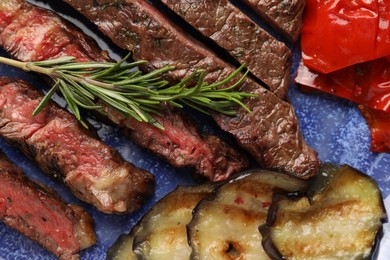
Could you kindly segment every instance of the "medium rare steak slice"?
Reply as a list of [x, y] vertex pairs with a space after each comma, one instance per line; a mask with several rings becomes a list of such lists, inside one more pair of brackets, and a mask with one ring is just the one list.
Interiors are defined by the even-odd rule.
[[162, 0], [162, 2], [177, 14], [198, 30], [205, 36], [210, 38], [220, 46], [226, 50], [239, 62], [246, 65], [253, 75], [263, 82], [278, 96], [283, 99], [287, 96], [290, 79], [291, 65], [291, 52], [287, 46], [270, 35], [253, 22], [243, 13], [228, 1], [224, 0], [206, 1], [208, 0]]
[[32, 181], [27, 178], [22, 171], [10, 162], [2, 152], [0, 152], [0, 220], [10, 227], [20, 232], [33, 240], [35, 240], [48, 250], [61, 259], [78, 259], [78, 255], [79, 251], [93, 245], [96, 241], [92, 220], [90, 216], [77, 205], [67, 204], [61, 200], [58, 194], [53, 190], [51, 190], [41, 184]]
[[164, 126], [165, 130], [158, 130], [153, 125], [146, 123], [141, 123], [131, 117], [126, 117], [109, 107], [105, 106], [105, 110], [108, 111], [108, 117], [116, 124], [124, 128], [127, 134], [140, 146], [148, 148], [156, 154], [168, 160], [174, 166], [179, 167], [192, 166], [196, 168], [197, 172], [212, 181], [222, 181], [227, 179], [233, 174], [247, 167], [248, 163], [245, 157], [226, 143], [216, 136], [207, 134], [200, 136], [193, 122], [179, 113], [176, 113], [167, 108], [162, 115], [155, 115], [156, 120]]
[[21, 81], [0, 77], [0, 136], [10, 143], [23, 151], [26, 155], [35, 160], [42, 170], [53, 177], [60, 179], [68, 186], [77, 197], [93, 205], [101, 211], [108, 213], [125, 213], [137, 210], [145, 199], [153, 194], [153, 176], [145, 171], [136, 167], [122, 159], [118, 152], [101, 141], [90, 131], [84, 128], [70, 113], [51, 102], [36, 116], [31, 116], [32, 112], [43, 97], [43, 94]]
[[[172, 81], [178, 81], [184, 76], [189, 74], [200, 66], [208, 71], [206, 78], [209, 82], [219, 81], [232, 73], [234, 68], [217, 57], [203, 45], [180, 30], [153, 7], [145, 1], [137, 0], [119, 0], [115, 1], [93, 0], [64, 0], [92, 21], [119, 46], [133, 52], [134, 59], [147, 59], [151, 67], [142, 69], [160, 68], [165, 65], [174, 65], [178, 69], [168, 74]], [[247, 149], [262, 166], [272, 169], [277, 169], [302, 178], [308, 178], [316, 174], [320, 163], [315, 151], [309, 148], [302, 138], [299, 128], [298, 121], [291, 105], [285, 102], [272, 93], [248, 79], [242, 87], [243, 91], [259, 94], [257, 98], [246, 99], [245, 104], [253, 111], [249, 113], [240, 108], [237, 115], [233, 117], [217, 114], [213, 115], [216, 121], [222, 129], [233, 134], [240, 145]]]
[[[236, 173], [246, 168], [248, 164], [247, 159], [236, 150], [214, 135], [203, 135], [199, 133], [194, 123], [182, 115], [165, 106], [161, 116], [156, 116], [157, 120], [167, 129], [162, 131], [152, 126], [124, 116], [102, 103], [100, 104], [105, 107], [109, 119], [126, 130], [129, 135], [137, 144], [164, 158], [174, 166], [179, 167], [194, 167], [199, 174], [213, 181], [219, 181], [228, 178], [231, 174]], [[67, 55], [75, 56], [79, 61], [110, 61], [105, 52], [100, 49], [93, 40], [52, 12], [39, 8], [20, 0], [3, 0], [0, 4], [0, 44], [12, 55], [18, 59], [26, 61], [33, 61], [54, 58]]]
[[291, 41], [294, 42], [299, 38], [301, 30], [303, 10], [305, 5], [305, 0], [241, 0], [254, 10], [254, 11], [258, 13], [260, 17], [267, 21], [276, 29]]

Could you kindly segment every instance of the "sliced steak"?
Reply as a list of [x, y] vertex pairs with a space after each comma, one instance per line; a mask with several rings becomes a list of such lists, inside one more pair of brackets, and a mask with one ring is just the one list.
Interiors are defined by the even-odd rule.
[[10, 162], [2, 152], [0, 152], [0, 220], [10, 227], [20, 232], [33, 240], [35, 240], [48, 250], [61, 259], [78, 259], [78, 255], [79, 251], [93, 245], [96, 241], [92, 219], [86, 212], [76, 205], [65, 203], [54, 190], [51, 190], [41, 184], [32, 181], [27, 178], [22, 171]]
[[305, 0], [240, 0], [245, 3], [256, 12], [257, 12], [259, 16], [268, 22], [277, 30], [290, 40], [290, 41], [295, 42], [299, 38], [301, 31], [303, 10], [305, 5]]
[[[134, 59], [144, 59], [149, 61], [149, 66], [144, 70], [159, 68], [165, 65], [174, 65], [177, 69], [167, 74], [171, 81], [177, 81], [200, 67], [204, 68], [208, 73], [205, 79], [210, 82], [220, 81], [232, 73], [236, 69], [217, 57], [203, 45], [185, 33], [167, 19], [156, 9], [145, 1], [137, 0], [120, 0], [107, 2], [103, 0], [64, 0], [83, 14], [94, 23], [119, 46], [133, 52]], [[248, 79], [240, 90], [258, 94], [258, 98], [246, 99], [245, 104], [253, 111], [249, 114], [241, 108], [236, 116], [231, 117], [215, 113], [214, 118], [221, 128], [234, 135], [239, 144], [248, 150], [252, 155], [262, 166], [272, 169], [282, 170], [290, 174], [304, 178], [308, 178], [316, 174], [320, 163], [315, 152], [307, 146], [300, 133], [298, 121], [291, 105], [279, 99], [276, 95]]]
[[205, 36], [210, 38], [220, 46], [226, 50], [239, 62], [247, 65], [248, 69], [259, 79], [263, 82], [278, 96], [284, 100], [288, 92], [288, 86], [290, 82], [291, 62], [291, 52], [287, 46], [270, 35], [253, 22], [243, 13], [228, 1], [224, 0], [209, 1], [205, 0], [161, 0], [164, 4], [198, 30]]
[[34, 89], [24, 82], [2, 77], [0, 81], [0, 136], [10, 143], [23, 151], [26, 155], [35, 160], [42, 170], [53, 177], [60, 179], [68, 186], [77, 197], [93, 205], [98, 209], [107, 213], [122, 213], [135, 211], [139, 208], [142, 202], [153, 194], [154, 176], [136, 167], [122, 159], [118, 152], [101, 141], [90, 131], [86, 130], [70, 113], [51, 102], [36, 116], [31, 116], [32, 112], [43, 97], [42, 93]]
[[[236, 150], [214, 135], [200, 134], [194, 122], [166, 106], [161, 116], [155, 117], [167, 130], [162, 131], [152, 126], [124, 116], [101, 103], [106, 109], [108, 118], [119, 126], [123, 127], [137, 144], [164, 158], [174, 166], [179, 167], [194, 167], [198, 173], [213, 181], [219, 181], [228, 178], [231, 174], [239, 172], [248, 166], [248, 160]], [[12, 55], [18, 59], [26, 61], [33, 61], [54, 58], [67, 55], [74, 56], [80, 61], [110, 61], [105, 52], [100, 49], [93, 40], [52, 12], [39, 8], [20, 0], [3, 0], [0, 4], [0, 44]]]
[[225, 180], [233, 174], [247, 167], [248, 163], [245, 157], [226, 143], [216, 136], [206, 134], [201, 137], [193, 122], [179, 113], [174, 112], [167, 108], [161, 116], [155, 115], [156, 120], [164, 126], [165, 130], [159, 130], [149, 123], [141, 123], [131, 117], [126, 117], [109, 107], [105, 106], [109, 118], [118, 125], [124, 128], [127, 134], [140, 146], [148, 148], [156, 154], [168, 160], [174, 166], [179, 167], [192, 166], [196, 168], [197, 172], [212, 181], [221, 181]]

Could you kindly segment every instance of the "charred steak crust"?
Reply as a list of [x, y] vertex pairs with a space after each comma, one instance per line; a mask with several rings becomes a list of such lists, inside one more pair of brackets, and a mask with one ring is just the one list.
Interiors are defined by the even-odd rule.
[[[218, 181], [226, 179], [232, 174], [247, 168], [248, 160], [234, 148], [228, 145], [218, 137], [200, 134], [196, 127], [194, 122], [168, 107], [162, 113], [164, 114], [156, 119], [168, 130], [162, 131], [149, 125], [130, 118], [126, 118], [121, 114], [101, 103], [107, 113], [107, 117], [116, 124], [124, 128], [127, 133], [136, 143], [163, 158], [176, 167], [194, 167], [198, 173], [213, 181]], [[109, 61], [107, 54], [99, 48], [95, 42], [79, 30], [50, 11], [39, 8], [20, 0], [4, 0], [0, 5], [0, 44], [12, 55], [18, 59], [26, 61], [33, 61], [58, 57], [66, 55], [74, 56], [81, 61]]]
[[[184, 33], [167, 19], [163, 17], [161, 13], [145, 1], [137, 0], [120, 0], [107, 2], [103, 0], [64, 0], [98, 26], [100, 30], [108, 36], [119, 46], [133, 52], [134, 59], [147, 59], [153, 68], [159, 68], [165, 65], [174, 65], [177, 69], [169, 74], [170, 80], [176, 81], [189, 74], [200, 66], [208, 71], [206, 79], [211, 83], [222, 79], [233, 72], [234, 68], [217, 57], [200, 43]], [[240, 145], [248, 150], [255, 159], [263, 166], [270, 169], [277, 169], [302, 178], [308, 178], [316, 174], [320, 164], [317, 154], [305, 143], [300, 132], [297, 118], [291, 105], [249, 79], [248, 78], [241, 90], [259, 94], [258, 98], [246, 99], [245, 104], [253, 111], [249, 113], [241, 109], [235, 117], [231, 117], [218, 114], [213, 115], [217, 123], [224, 130], [233, 134]]]
[[293, 42], [297, 41], [300, 35], [302, 23], [302, 17], [305, 4], [305, 0], [240, 0], [245, 3], [255, 11], [265, 20], [288, 39]]
[[205, 36], [210, 38], [220, 46], [226, 50], [239, 62], [246, 65], [254, 75], [263, 82], [278, 96], [283, 99], [287, 96], [291, 70], [292, 58], [291, 52], [285, 44], [277, 40], [256, 24], [236, 7], [226, 0], [217, 0], [213, 1], [201, 0], [161, 0], [164, 4], [198, 30]]
[[39, 183], [29, 180], [20, 169], [10, 162], [6, 156], [0, 150], [0, 220], [10, 227], [18, 231], [41, 244], [41, 245], [61, 259], [77, 259], [79, 251], [92, 245], [96, 242], [92, 218], [84, 211], [79, 207], [75, 205], [67, 204], [60, 199], [58, 194]]
[[51, 102], [36, 116], [31, 115], [34, 109], [43, 97], [44, 95], [22, 81], [0, 77], [0, 134], [5, 140], [21, 149], [25, 154], [37, 162], [42, 170], [53, 177], [61, 179], [72, 191], [77, 197], [93, 205], [102, 212], [111, 213], [121, 213], [132, 212], [138, 209], [144, 200], [152, 195], [154, 186], [154, 176], [122, 159], [118, 152], [95, 137], [76, 120], [70, 113]]

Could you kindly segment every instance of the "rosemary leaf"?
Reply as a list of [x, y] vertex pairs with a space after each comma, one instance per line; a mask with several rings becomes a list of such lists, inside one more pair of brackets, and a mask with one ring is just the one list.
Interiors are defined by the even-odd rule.
[[79, 83], [69, 77], [65, 74], [61, 72], [58, 72], [61, 76], [63, 80], [71, 86], [73, 86], [80, 94], [81, 95], [85, 96], [88, 99], [93, 100], [95, 99], [94, 95], [84, 88], [83, 89], [83, 85], [88, 85], [88, 83], [82, 82], [84, 83]]
[[134, 71], [129, 72], [128, 70], [124, 70], [119, 73], [110, 75], [105, 75], [105, 77], [95, 77], [94, 73], [90, 76], [93, 78], [100, 79], [106, 81], [112, 81], [112, 83], [114, 82], [121, 81], [134, 78], [137, 77], [142, 74], [142, 72], [138, 70], [133, 72]]
[[124, 115], [127, 116], [132, 116], [139, 121], [142, 121], [142, 119], [133, 111], [125, 104], [123, 104], [123, 103], [113, 99], [101, 93], [96, 93], [97, 98], [98, 97], [108, 105], [116, 109]]
[[73, 96], [73, 94], [70, 90], [65, 82], [66, 81], [60, 80], [59, 83], [59, 88], [67, 103], [70, 109], [76, 118], [77, 120], [81, 121], [81, 117], [80, 112]]
[[141, 82], [144, 80], [150, 79], [160, 75], [169, 71], [170, 70], [174, 69], [174, 67], [172, 66], [168, 66], [161, 68], [140, 76], [138, 77], [126, 80], [115, 82], [114, 85], [117, 86], [128, 84], [132, 84], [134, 83]]
[[47, 93], [34, 110], [32, 114], [34, 116], [35, 116], [42, 111], [42, 110], [51, 99], [54, 94], [58, 89], [60, 80], [55, 80], [55, 84], [52, 87]]
[[64, 70], [80, 70], [89, 69], [87, 70], [99, 69], [112, 68], [110, 67], [115, 66], [116, 63], [103, 62], [99, 63], [93, 62], [81, 62], [79, 63], [70, 63], [56, 66], [55, 70], [59, 71]]
[[181, 100], [181, 102], [187, 106], [192, 108], [198, 111], [207, 115], [211, 115], [211, 114], [208, 110], [204, 109], [193, 102], [188, 102], [185, 100]]
[[37, 66], [48, 67], [57, 66], [60, 64], [65, 64], [70, 63], [75, 61], [75, 57], [69, 56], [64, 56], [62, 57], [48, 60], [32, 62]]
[[110, 75], [108, 74], [112, 73], [119, 68], [120, 68], [123, 63], [130, 57], [131, 53], [128, 53], [124, 58], [112, 66], [107, 68], [107, 69], [99, 73], [94, 75], [93, 77], [96, 79], [98, 79], [100, 77], [104, 77], [106, 75]]
[[[213, 88], [217, 88], [221, 86], [225, 85], [239, 74], [245, 66], [243, 63], [238, 69], [228, 76], [228, 77], [221, 81], [210, 85], [209, 87]], [[245, 73], [241, 78], [239, 82], [243, 80], [246, 76]], [[247, 69], [246, 75], [249, 72]], [[226, 89], [225, 87], [224, 89]]]

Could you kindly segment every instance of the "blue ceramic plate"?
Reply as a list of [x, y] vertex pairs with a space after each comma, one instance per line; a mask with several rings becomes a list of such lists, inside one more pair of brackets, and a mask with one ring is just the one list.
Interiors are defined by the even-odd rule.
[[[301, 130], [307, 143], [318, 152], [320, 159], [324, 162], [348, 164], [374, 177], [377, 181], [385, 199], [390, 193], [390, 154], [370, 152], [370, 134], [368, 126], [354, 104], [347, 101], [326, 95], [310, 95], [299, 92], [293, 83], [290, 87], [289, 98], [294, 107], [300, 122]], [[17, 150], [7, 145], [4, 141], [0, 139], [0, 146], [9, 157], [31, 177], [40, 181], [57, 190], [66, 201], [83, 206], [92, 216], [95, 222], [97, 237], [97, 244], [81, 253], [81, 259], [105, 259], [106, 251], [114, 242], [120, 234], [127, 233], [140, 217], [159, 199], [178, 185], [193, 183], [191, 176], [191, 171], [175, 169], [160, 159], [136, 146], [128, 139], [123, 136], [119, 130], [90, 119], [103, 140], [118, 150], [124, 158], [139, 167], [145, 169], [156, 176], [156, 191], [154, 196], [143, 208], [133, 215], [119, 216], [108, 215], [98, 212], [88, 205], [80, 201], [70, 194], [64, 186], [53, 181], [44, 175], [36, 165]], [[20, 234], [8, 228], [0, 222], [0, 259], [55, 259], [55, 257], [37, 244]], [[57, 11], [70, 19], [98, 41], [102, 48], [110, 50], [114, 58], [124, 54], [113, 46], [89, 24], [58, 1], [50, 1]], [[41, 79], [34, 75], [24, 73], [19, 70], [0, 64], [0, 76], [8, 76], [22, 78], [39, 88], [46, 87]], [[219, 132], [211, 120], [197, 114], [195, 119], [202, 120], [203, 130]], [[300, 58], [299, 51], [296, 46], [290, 46], [294, 53], [294, 67], [292, 73], [292, 78], [295, 73]], [[56, 100], [61, 104], [65, 104], [63, 100], [57, 96]], [[273, 31], [266, 27], [273, 35], [279, 38]], [[37, 4], [52, 8], [42, 2]], [[6, 55], [4, 51], [0, 49], [0, 55]]]

